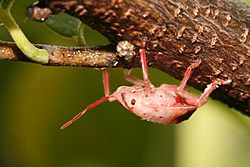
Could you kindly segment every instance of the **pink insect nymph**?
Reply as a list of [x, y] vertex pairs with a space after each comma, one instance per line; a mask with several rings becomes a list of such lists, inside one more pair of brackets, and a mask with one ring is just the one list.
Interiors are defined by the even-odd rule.
[[187, 68], [180, 86], [171, 85], [163, 84], [159, 87], [155, 87], [150, 81], [148, 77], [146, 57], [146, 42], [143, 40], [141, 48], [139, 52], [140, 57], [142, 66], [143, 80], [137, 78], [131, 75], [130, 76], [131, 70], [125, 70], [125, 76], [126, 80], [134, 84], [133, 86], [120, 86], [114, 93], [110, 94], [109, 91], [109, 76], [107, 68], [104, 71], [104, 87], [105, 97], [104, 97], [88, 106], [81, 112], [75, 116], [69, 121], [64, 124], [60, 129], [64, 129], [84, 115], [86, 111], [108, 100], [111, 102], [116, 100], [120, 102], [124, 107], [144, 120], [150, 121], [156, 123], [165, 124], [178, 123], [183, 121], [187, 119], [195, 112], [197, 108], [205, 104], [208, 97], [211, 93], [218, 85], [229, 84], [231, 80], [222, 81], [218, 80], [208, 85], [203, 94], [199, 97], [185, 91], [186, 84], [191, 75], [192, 69], [196, 68], [201, 62], [200, 58], [197, 60]]

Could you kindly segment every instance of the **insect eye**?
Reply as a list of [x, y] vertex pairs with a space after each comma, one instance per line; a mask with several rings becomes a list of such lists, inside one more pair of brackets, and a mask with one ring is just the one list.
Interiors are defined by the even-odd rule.
[[137, 100], [133, 99], [131, 101], [131, 105], [135, 105], [136, 101]]

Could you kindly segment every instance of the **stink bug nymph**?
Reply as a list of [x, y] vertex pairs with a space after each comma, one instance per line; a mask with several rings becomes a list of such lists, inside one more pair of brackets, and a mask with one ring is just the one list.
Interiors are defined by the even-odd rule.
[[117, 100], [128, 110], [145, 120], [157, 123], [164, 124], [178, 123], [183, 121], [189, 118], [196, 110], [198, 108], [206, 103], [206, 100], [211, 93], [218, 85], [229, 84], [231, 80], [224, 81], [220, 80], [215, 81], [207, 86], [201, 96], [197, 96], [185, 91], [186, 84], [191, 74], [192, 70], [198, 66], [201, 62], [200, 58], [197, 60], [188, 67], [181, 82], [180, 86], [171, 85], [163, 84], [159, 87], [155, 87], [150, 81], [148, 75], [147, 69], [146, 52], [145, 50], [146, 46], [146, 42], [142, 40], [141, 48], [139, 52], [142, 68], [143, 80], [137, 78], [131, 75], [130, 76], [131, 70], [125, 70], [125, 79], [130, 82], [134, 84], [133, 86], [120, 86], [114, 93], [110, 94], [109, 91], [109, 76], [107, 68], [103, 71], [104, 81], [104, 87], [105, 97], [104, 97], [88, 106], [81, 112], [75, 116], [69, 121], [64, 124], [61, 128], [62, 129], [66, 128], [75, 121], [85, 114], [85, 112], [98, 105], [108, 100], [111, 102]]

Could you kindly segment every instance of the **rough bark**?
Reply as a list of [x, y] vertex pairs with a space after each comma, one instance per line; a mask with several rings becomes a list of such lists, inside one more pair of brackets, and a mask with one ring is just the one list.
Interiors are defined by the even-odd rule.
[[[185, 70], [191, 63], [197, 59], [201, 59], [202, 63], [195, 69], [191, 78], [189, 84], [201, 90], [214, 80], [219, 79], [231, 79], [232, 83], [228, 85], [222, 86], [213, 93], [212, 96], [239, 110], [245, 114], [250, 115], [250, 38], [249, 34], [250, 22], [250, 7], [235, 0], [178, 0], [96, 0], [40, 0], [39, 7], [47, 7], [55, 13], [66, 12], [81, 19], [85, 23], [100, 32], [105, 36], [113, 43], [123, 40], [127, 40], [139, 48], [142, 39], [146, 37], [148, 41], [147, 46], [147, 51], [148, 65], [160, 69], [170, 74], [179, 79], [182, 79]], [[138, 55], [125, 67], [134, 67], [140, 64]]]
[[[139, 47], [142, 38], [147, 37], [148, 40], [147, 49], [149, 65], [163, 70], [180, 79], [183, 77], [183, 73], [187, 66], [196, 59], [201, 59], [203, 63], [195, 71], [189, 83], [199, 89], [204, 89], [206, 85], [217, 79], [232, 79], [232, 84], [225, 86], [221, 86], [218, 90], [214, 92], [213, 96], [242, 111], [250, 116], [250, 38], [249, 34], [250, 22], [250, 7], [235, 0], [184, 0], [177, 1], [171, 0], [73, 0], [65, 0], [61, 1], [55, 0], [40, 0], [41, 4], [48, 7], [55, 13], [62, 12], [66, 12], [79, 18], [84, 22], [103, 34], [112, 42], [116, 43], [122, 40], [127, 40], [135, 45]], [[133, 63], [138, 64], [138, 59]]]

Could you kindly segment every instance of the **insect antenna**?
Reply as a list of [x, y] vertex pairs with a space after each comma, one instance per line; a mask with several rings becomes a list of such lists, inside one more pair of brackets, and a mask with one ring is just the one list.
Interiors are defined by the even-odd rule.
[[111, 97], [112, 97], [111, 94], [110, 96], [106, 96], [93, 103], [88, 106], [82, 111], [76, 115], [69, 121], [65, 123], [65, 124], [60, 127], [60, 129], [64, 129], [68, 127], [70, 125], [75, 121], [77, 120], [85, 114], [85, 112], [97, 106], [106, 101]]

